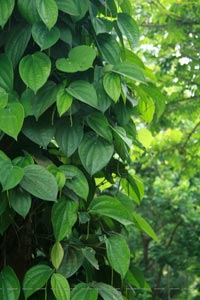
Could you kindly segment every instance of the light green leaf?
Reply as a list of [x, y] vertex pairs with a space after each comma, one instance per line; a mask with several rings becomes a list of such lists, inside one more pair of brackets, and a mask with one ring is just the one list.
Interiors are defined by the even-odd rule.
[[51, 286], [53, 293], [56, 298], [56, 300], [70, 300], [70, 288], [69, 284], [67, 280], [63, 275], [56, 273], [54, 273], [51, 278]]
[[24, 168], [24, 175], [23, 179], [20, 183], [21, 187], [28, 192], [34, 196], [39, 198], [43, 200], [56, 201], [58, 190], [58, 188], [56, 180], [54, 176], [48, 171], [44, 168], [38, 165], [30, 165]]
[[96, 288], [99, 292], [100, 296], [105, 300], [123, 300], [123, 296], [122, 296], [121, 292], [120, 292], [113, 287], [107, 284], [103, 283], [99, 282], [101, 283], [96, 283], [94, 284], [94, 288]]
[[30, 25], [18, 24], [20, 25], [14, 26], [14, 27], [9, 34], [7, 41], [6, 40], [5, 51], [6, 53], [11, 60], [14, 67], [16, 66], [24, 53], [25, 50], [27, 46], [31, 36], [31, 27]]
[[4, 89], [0, 87], [0, 111], [1, 109], [6, 107], [8, 102], [8, 94]]
[[97, 112], [90, 114], [87, 118], [87, 122], [90, 127], [98, 134], [104, 138], [109, 142], [112, 142], [112, 133], [107, 119], [104, 115], [99, 112]]
[[0, 181], [3, 188], [3, 191], [8, 190], [13, 188], [20, 183], [24, 175], [24, 172], [22, 168], [17, 166], [13, 166], [10, 160], [0, 160]]
[[40, 46], [41, 50], [44, 50], [49, 48], [55, 44], [58, 40], [60, 36], [60, 32], [58, 28], [57, 27], [53, 27], [50, 31], [42, 22], [38, 23], [35, 23], [32, 28], [32, 35], [35, 42]]
[[89, 284], [84, 283], [80, 283], [76, 285], [72, 292], [71, 296], [71, 300], [97, 300], [98, 296], [98, 291], [88, 285]]
[[80, 0], [82, 1], [76, 0], [67, 0], [69, 1], [61, 0], [56, 0], [59, 10], [63, 11], [64, 12], [73, 16], [75, 16], [79, 19], [83, 18], [87, 11], [89, 7], [89, 1], [87, 0]]
[[66, 89], [69, 94], [78, 100], [87, 104], [95, 108], [98, 108], [98, 102], [97, 95], [95, 89], [93, 85], [86, 81], [80, 80], [79, 80], [71, 83], [67, 89]]
[[144, 218], [137, 214], [138, 213], [133, 212], [133, 217], [135, 221], [140, 228], [142, 230], [148, 235], [154, 239], [155, 241], [159, 242], [159, 240], [153, 229]]
[[113, 269], [120, 274], [122, 278], [124, 278], [129, 268], [130, 260], [130, 251], [128, 246], [126, 242], [123, 238], [118, 236], [114, 236], [107, 239], [106, 240], [106, 246], [107, 256], [110, 264]]
[[53, 266], [57, 269], [58, 269], [63, 259], [64, 255], [64, 251], [62, 245], [61, 246], [60, 242], [56, 242], [53, 246], [51, 252], [51, 259]]
[[22, 127], [24, 119], [24, 111], [23, 106], [19, 103], [9, 103], [5, 108], [1, 109], [0, 110], [0, 130], [1, 130], [8, 135], [12, 137], [16, 140], [17, 140], [17, 137]]
[[86, 248], [82, 248], [82, 251], [83, 255], [93, 267], [97, 270], [99, 270], [99, 265], [97, 259], [95, 257], [95, 253], [96, 253], [94, 249], [90, 247], [84, 247]]
[[7, 55], [3, 54], [0, 54], [0, 87], [4, 89], [4, 90], [8, 92], [12, 91], [13, 87], [13, 80], [14, 76], [13, 71], [13, 67], [11, 62]]
[[77, 195], [85, 200], [87, 200], [87, 199], [89, 192], [89, 187], [88, 182], [83, 172], [76, 167], [72, 165], [63, 165], [58, 168], [65, 174], [66, 178], [66, 182], [65, 185], [71, 190], [75, 192]]
[[18, 279], [15, 273], [12, 268], [8, 267], [5, 267], [0, 274], [0, 299], [5, 300], [17, 300], [19, 299], [20, 291], [20, 284]]
[[86, 133], [80, 145], [78, 150], [81, 161], [86, 170], [92, 175], [93, 175], [105, 167], [108, 163], [113, 155], [114, 149], [113, 145], [109, 143], [105, 140], [100, 137], [95, 135], [91, 133]]
[[90, 68], [91, 68], [94, 60], [96, 56], [96, 51], [92, 48], [90, 46], [83, 45], [72, 48], [67, 59], [62, 58], [57, 60], [56, 62], [56, 66], [58, 70], [65, 72], [72, 73], [80, 71], [85, 71]]
[[38, 89], [42, 87], [45, 83], [47, 80], [50, 74], [51, 68], [51, 62], [48, 56], [45, 54], [41, 52], [35, 52], [34, 54], [25, 56], [20, 62], [19, 67], [19, 69], [20, 75], [25, 84], [29, 87], [36, 93]]
[[119, 99], [121, 92], [121, 83], [120, 76], [117, 74], [111, 72], [107, 72], [104, 76], [103, 81], [103, 85], [106, 92], [114, 102], [117, 102]]
[[136, 47], [139, 41], [139, 30], [138, 25], [136, 22], [129, 14], [125, 13], [119, 13], [117, 17], [117, 24], [121, 32], [127, 39], [131, 48], [132, 48]]
[[151, 123], [152, 119], [153, 119], [155, 111], [155, 106], [154, 102], [151, 98], [147, 97], [141, 97], [139, 101], [138, 107], [141, 114], [143, 118], [146, 122]]
[[99, 50], [104, 60], [108, 63], [112, 65], [114, 65], [120, 62], [120, 49], [118, 44], [115, 38], [111, 35], [106, 33], [107, 34], [102, 34], [98, 35], [97, 40]]
[[89, 213], [93, 214], [97, 214], [101, 216], [106, 216], [111, 218], [117, 221], [126, 226], [132, 224], [133, 222], [131, 218], [129, 213], [124, 206], [120, 203], [118, 199], [110, 196], [100, 196], [91, 201], [88, 210]]
[[133, 80], [139, 81], [145, 83], [146, 81], [144, 75], [142, 71], [136, 64], [129, 62], [122, 62], [124, 63], [120, 63], [113, 66], [112, 71], [112, 72], [116, 73]]
[[42, 288], [47, 282], [53, 272], [53, 271], [49, 266], [41, 264], [42, 265], [37, 265], [31, 268], [26, 272], [23, 282], [23, 287], [25, 298], [25, 300], [30, 296], [35, 293], [38, 289]]
[[55, 0], [36, 0], [36, 5], [38, 13], [40, 17], [49, 30], [54, 26], [57, 21], [58, 15], [58, 8], [56, 3]]
[[70, 232], [74, 224], [75, 224], [77, 220], [77, 216], [78, 204], [74, 201], [67, 199], [63, 197], [56, 203], [54, 205], [52, 209], [52, 213], [51, 218], [53, 226], [54, 234], [57, 241], [60, 241], [66, 237]]
[[38, 13], [36, 6], [36, 1], [34, 0], [19, 0], [17, 1], [18, 7], [18, 9], [20, 13], [28, 23], [33, 24], [41, 21], [41, 20]]
[[0, 0], [0, 26], [3, 28], [5, 24], [6, 24], [8, 20], [11, 15], [14, 8], [15, 2], [15, 0]]
[[68, 278], [75, 274], [81, 266], [84, 260], [84, 258], [82, 252], [78, 249], [67, 247], [65, 251], [64, 257], [62, 261], [61, 265], [58, 271], [60, 273], [65, 277]]
[[65, 89], [66, 88], [62, 88], [58, 90], [57, 95], [56, 101], [57, 107], [58, 112], [61, 117], [70, 107], [71, 107], [73, 98]]
[[26, 217], [31, 207], [31, 198], [30, 194], [26, 192], [21, 189], [17, 188], [13, 189], [9, 192], [9, 200], [11, 205], [14, 210], [24, 218]]
[[57, 123], [56, 130], [56, 140], [61, 150], [69, 157], [74, 153], [80, 144], [81, 141], [83, 137], [83, 126], [79, 123], [77, 121], [73, 121], [73, 125], [71, 126], [70, 122], [68, 119], [64, 119]]

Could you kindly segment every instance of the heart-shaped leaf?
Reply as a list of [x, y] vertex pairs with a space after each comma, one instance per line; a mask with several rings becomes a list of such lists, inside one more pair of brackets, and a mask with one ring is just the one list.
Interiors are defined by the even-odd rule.
[[104, 76], [103, 81], [103, 85], [106, 92], [114, 102], [117, 102], [119, 99], [121, 92], [121, 83], [120, 76], [111, 72], [107, 72]]
[[31, 207], [31, 196], [30, 194], [26, 192], [21, 189], [17, 188], [13, 189], [9, 192], [9, 197], [10, 203], [13, 209], [24, 218], [25, 218], [29, 211]]
[[41, 21], [40, 17], [38, 13], [36, 5], [36, 1], [34, 0], [19, 0], [17, 1], [18, 7], [18, 9], [20, 13], [23, 17], [28, 23], [33, 24]]
[[17, 137], [22, 127], [24, 119], [24, 111], [23, 106], [19, 103], [9, 103], [5, 108], [1, 109], [0, 110], [0, 130], [4, 131], [3, 132], [17, 140]]
[[14, 8], [15, 2], [15, 0], [1, 0], [0, 3], [0, 26], [3, 28], [5, 24], [6, 24], [8, 20], [11, 15]]
[[58, 40], [60, 36], [60, 32], [58, 28], [57, 27], [53, 27], [50, 31], [42, 22], [38, 23], [35, 23], [32, 28], [32, 35], [35, 42], [40, 46], [41, 50], [47, 49], [54, 45]]
[[36, 0], [36, 5], [38, 13], [40, 17], [49, 30], [54, 26], [57, 21], [58, 15], [58, 8], [56, 3], [55, 0]]
[[14, 76], [13, 71], [13, 67], [11, 61], [8, 57], [8, 56], [4, 54], [0, 54], [0, 87], [7, 91], [7, 92], [12, 91], [13, 87], [13, 78]]
[[17, 185], [18, 185], [21, 180], [22, 180], [24, 173], [23, 169], [22, 168], [17, 166], [13, 166], [10, 160], [0, 160], [0, 181], [3, 188], [3, 190], [8, 190], [13, 188]]
[[57, 109], [60, 116], [62, 116], [71, 106], [73, 98], [64, 88], [63, 88], [59, 89], [59, 90], [57, 94], [56, 105], [57, 103]]
[[54, 273], [51, 278], [51, 286], [53, 293], [56, 298], [56, 300], [70, 300], [70, 288], [69, 284], [67, 280], [63, 275], [56, 273]]
[[51, 259], [53, 266], [57, 269], [58, 269], [63, 259], [64, 253], [64, 251], [62, 246], [60, 242], [56, 242], [53, 246], [51, 252]]
[[20, 284], [18, 279], [14, 271], [9, 267], [7, 267], [3, 269], [3, 270], [0, 274], [0, 299], [4, 300], [8, 300], [12, 299], [13, 300], [17, 300], [19, 299], [20, 291]]
[[41, 52], [35, 52], [34, 54], [25, 56], [20, 62], [19, 67], [19, 69], [20, 75], [25, 84], [29, 87], [36, 93], [38, 89], [42, 87], [45, 83], [47, 80], [50, 74], [51, 68], [51, 62], [48, 56], [45, 54]]

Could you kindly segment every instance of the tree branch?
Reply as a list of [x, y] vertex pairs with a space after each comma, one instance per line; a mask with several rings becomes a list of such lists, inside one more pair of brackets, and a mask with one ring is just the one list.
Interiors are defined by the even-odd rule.
[[195, 132], [196, 130], [200, 125], [200, 120], [190, 132], [187, 137], [183, 145], [182, 146], [183, 149], [186, 147], [190, 139]]

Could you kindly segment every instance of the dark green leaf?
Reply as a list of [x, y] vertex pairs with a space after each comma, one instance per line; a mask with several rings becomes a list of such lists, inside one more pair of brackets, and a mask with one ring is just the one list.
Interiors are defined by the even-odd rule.
[[14, 77], [12, 64], [10, 60], [7, 55], [3, 54], [0, 54], [0, 87], [4, 89], [4, 90], [8, 92], [12, 91], [13, 87], [13, 77]]
[[42, 265], [37, 265], [31, 268], [26, 272], [23, 282], [23, 287], [25, 298], [26, 299], [33, 294], [39, 289], [43, 287], [47, 282], [53, 272], [53, 271], [49, 266], [40, 264]]
[[1, 109], [6, 107], [8, 103], [8, 94], [4, 89], [0, 87], [0, 111]]
[[135, 221], [140, 228], [142, 230], [148, 235], [154, 239], [155, 241], [159, 242], [159, 240], [153, 229], [144, 218], [137, 214], [138, 213], [133, 212], [133, 217]]
[[67, 0], [69, 1], [61, 0], [56, 0], [59, 10], [63, 11], [64, 12], [73, 16], [75, 16], [79, 19], [83, 18], [87, 11], [89, 7], [89, 1], [87, 0], [81, 0], [83, 1], [75, 0]]
[[144, 196], [144, 186], [142, 182], [138, 177], [134, 176], [132, 176], [129, 174], [127, 178], [123, 178], [121, 182], [122, 186], [128, 195], [139, 205], [141, 201], [143, 196]]
[[99, 292], [100, 296], [105, 300], [123, 300], [123, 296], [122, 296], [121, 292], [120, 292], [113, 287], [107, 284], [103, 283], [99, 282], [101, 283], [96, 283], [94, 284], [94, 288], [96, 288]]
[[58, 8], [56, 3], [55, 0], [36, 0], [36, 5], [38, 13], [40, 17], [49, 30], [54, 26], [57, 21], [58, 15]]
[[144, 75], [142, 71], [138, 66], [133, 63], [129, 62], [122, 62], [124, 63], [120, 63], [113, 66], [112, 71], [113, 72], [121, 75], [130, 79], [139, 81], [145, 83], [146, 81]]
[[26, 192], [21, 189], [17, 188], [13, 189], [9, 192], [9, 200], [11, 205], [14, 210], [24, 218], [26, 217], [31, 207], [31, 198], [30, 194]]
[[81, 141], [83, 137], [83, 128], [79, 122], [73, 121], [73, 125], [71, 126], [68, 120], [66, 119], [59, 122], [58, 123], [56, 127], [56, 140], [61, 150], [69, 157], [73, 154], [80, 144]]
[[67, 280], [63, 275], [56, 273], [54, 273], [51, 278], [51, 286], [53, 293], [56, 298], [56, 300], [70, 300], [70, 288], [69, 284]]
[[81, 266], [83, 262], [84, 258], [82, 252], [78, 249], [73, 248], [69, 248], [65, 250], [64, 258], [58, 271], [60, 273], [67, 278], [68, 278], [75, 274]]
[[41, 21], [40, 17], [39, 16], [36, 6], [36, 1], [34, 0], [18, 0], [18, 9], [20, 13], [28, 23], [33, 24]]
[[57, 27], [53, 27], [50, 31], [42, 22], [38, 23], [35, 23], [32, 28], [32, 35], [35, 42], [40, 46], [41, 50], [44, 50], [49, 48], [53, 46], [58, 40], [60, 36], [60, 32], [58, 28]]
[[114, 150], [114, 149], [113, 145], [109, 143], [105, 140], [91, 133], [86, 133], [79, 147], [79, 155], [82, 163], [86, 170], [92, 175], [93, 175], [105, 167], [110, 160], [113, 154]]
[[82, 251], [83, 255], [88, 261], [95, 269], [99, 270], [99, 265], [97, 259], [95, 257], [95, 253], [96, 253], [93, 248], [89, 247], [84, 247], [86, 248], [82, 248]]
[[108, 63], [114, 65], [120, 62], [120, 49], [118, 44], [114, 36], [107, 34], [99, 34], [97, 40], [99, 50], [104, 60]]
[[25, 84], [29, 87], [36, 93], [38, 89], [42, 87], [44, 85], [48, 78], [50, 74], [51, 68], [51, 62], [48, 56], [45, 54], [41, 52], [35, 52], [34, 54], [30, 54], [22, 58], [19, 65], [19, 69], [20, 75]]
[[126, 226], [127, 225], [128, 225], [134, 222], [131, 220], [129, 212], [126, 209], [119, 201], [118, 199], [110, 196], [100, 196], [96, 198], [90, 203], [88, 210], [90, 214], [97, 214], [101, 216], [106, 216], [111, 218], [117, 221]]
[[30, 165], [24, 168], [24, 175], [23, 179], [20, 183], [20, 184], [24, 190], [25, 190], [34, 196], [39, 198], [43, 200], [56, 201], [58, 190], [58, 188], [56, 180], [54, 176], [48, 171], [44, 168], [38, 165]]
[[61, 198], [57, 203], [55, 203], [52, 209], [52, 214], [51, 218], [53, 226], [54, 234], [57, 241], [60, 241], [66, 237], [70, 232], [73, 226], [76, 222], [77, 220], [77, 216], [78, 204], [74, 201], [65, 198]]
[[71, 296], [71, 300], [97, 300], [98, 296], [98, 291], [93, 288], [91, 288], [88, 284], [82, 283], [80, 283], [76, 285], [72, 292]]
[[12, 268], [8, 267], [5, 267], [0, 274], [0, 299], [5, 300], [17, 300], [19, 299], [20, 291], [20, 284], [18, 279], [15, 273]]
[[85, 200], [87, 200], [87, 199], [89, 192], [89, 186], [86, 178], [82, 172], [81, 170], [80, 170], [76, 167], [72, 165], [64, 165], [59, 167], [59, 169], [64, 173], [66, 177], [66, 181], [65, 185], [71, 190], [75, 192], [77, 195]]
[[104, 115], [99, 112], [94, 112], [96, 113], [90, 114], [87, 118], [87, 122], [90, 127], [98, 134], [104, 138], [109, 142], [112, 142], [112, 133], [107, 119]]
[[96, 92], [93, 85], [86, 81], [80, 80], [79, 80], [71, 83], [67, 89], [66, 89], [68, 93], [78, 100], [87, 104], [95, 108], [98, 108], [98, 101], [97, 97]]

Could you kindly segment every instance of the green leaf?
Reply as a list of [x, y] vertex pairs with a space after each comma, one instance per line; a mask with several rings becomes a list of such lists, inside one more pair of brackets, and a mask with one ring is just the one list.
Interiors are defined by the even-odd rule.
[[159, 240], [153, 229], [147, 222], [144, 218], [137, 214], [138, 213], [133, 212], [133, 217], [135, 221], [141, 230], [142, 230], [148, 235], [153, 238], [156, 242], [159, 242]]
[[104, 138], [109, 142], [112, 142], [112, 133], [107, 119], [104, 115], [99, 112], [97, 112], [90, 114], [87, 118], [87, 122], [90, 127], [98, 134]]
[[20, 291], [20, 284], [18, 279], [15, 273], [12, 268], [8, 267], [5, 267], [0, 274], [0, 299], [5, 300], [17, 300], [19, 299]]
[[66, 181], [65, 185], [71, 190], [79, 196], [85, 200], [87, 200], [87, 199], [89, 192], [89, 187], [88, 182], [83, 172], [76, 167], [72, 165], [64, 165], [59, 167], [59, 169], [64, 173], [66, 177]]
[[141, 114], [143, 118], [146, 122], [151, 123], [152, 119], [153, 119], [155, 111], [155, 106], [154, 102], [151, 98], [147, 97], [141, 97], [139, 101], [138, 107]]
[[58, 190], [58, 188], [56, 180], [54, 176], [48, 171], [44, 168], [38, 165], [30, 165], [24, 168], [24, 175], [23, 179], [20, 183], [21, 187], [28, 192], [34, 196], [39, 198], [43, 200], [56, 201]]
[[78, 249], [68, 247], [65, 251], [64, 257], [60, 267], [58, 271], [60, 273], [65, 277], [68, 278], [75, 274], [81, 266], [84, 260], [84, 258], [82, 252]]
[[4, 89], [0, 87], [0, 111], [1, 109], [6, 107], [8, 102], [8, 94]]
[[126, 131], [123, 127], [117, 126], [116, 127], [112, 127], [112, 129], [125, 144], [130, 148], [131, 148], [132, 144], [132, 139], [131, 139], [127, 136]]
[[122, 296], [121, 292], [120, 292], [113, 287], [107, 284], [103, 283], [99, 282], [101, 283], [96, 283], [94, 284], [94, 288], [96, 288], [99, 292], [100, 296], [105, 300], [123, 300], [123, 296]]
[[71, 107], [73, 98], [65, 89], [66, 88], [62, 88], [58, 90], [57, 95], [56, 101], [57, 107], [58, 112], [60, 117]]
[[44, 115], [37, 121], [33, 118], [30, 117], [25, 119], [24, 125], [22, 131], [24, 135], [37, 144], [41, 146], [46, 149], [48, 144], [50, 143], [54, 136], [55, 132], [55, 127], [52, 126], [52, 123], [49, 117], [49, 115]]
[[53, 226], [54, 234], [57, 241], [60, 241], [66, 237], [70, 232], [73, 226], [76, 222], [77, 220], [77, 216], [78, 204], [74, 201], [67, 199], [63, 197], [58, 202], [53, 205], [51, 218]]
[[51, 68], [51, 62], [48, 56], [45, 54], [41, 52], [35, 52], [34, 54], [25, 56], [20, 62], [19, 67], [19, 69], [20, 75], [25, 84], [29, 87], [36, 93], [38, 89], [42, 87], [45, 83], [47, 80], [50, 74]]
[[64, 251], [62, 245], [58, 242], [56, 242], [53, 246], [51, 252], [51, 259], [53, 266], [57, 269], [58, 269], [63, 259], [64, 255]]
[[60, 36], [60, 32], [58, 28], [57, 27], [53, 27], [50, 31], [42, 22], [38, 23], [35, 23], [32, 28], [32, 35], [35, 42], [40, 46], [41, 50], [44, 50], [49, 48], [52, 46], [59, 40]]
[[14, 67], [16, 66], [23, 55], [30, 39], [31, 35], [31, 26], [29, 25], [19, 24], [13, 28], [9, 34], [5, 47], [5, 51], [8, 56], [11, 60]]
[[80, 145], [78, 150], [81, 161], [86, 170], [92, 175], [93, 175], [105, 167], [108, 163], [113, 155], [114, 149], [113, 145], [109, 143], [105, 140], [91, 133], [86, 133]]
[[36, 118], [37, 119], [56, 101], [57, 90], [57, 86], [55, 82], [49, 81], [40, 89], [32, 100], [32, 105], [33, 113]]
[[19, 214], [24, 218], [25, 218], [30, 210], [31, 206], [31, 198], [30, 194], [26, 192], [21, 189], [17, 188], [13, 189], [9, 192], [9, 200], [12, 208]]
[[120, 49], [118, 44], [115, 38], [111, 35], [106, 33], [107, 34], [102, 34], [98, 35], [97, 40], [97, 44], [100, 52], [104, 60], [108, 63], [114, 65], [120, 62]]
[[95, 108], [98, 108], [98, 101], [97, 97], [96, 92], [93, 85], [86, 81], [80, 80], [79, 80], [71, 83], [67, 89], [66, 89], [69, 94], [78, 100], [91, 106]]
[[8, 205], [8, 201], [6, 195], [6, 193], [2, 193], [1, 191], [0, 196], [0, 217], [6, 210]]
[[119, 99], [121, 92], [121, 83], [120, 76], [117, 74], [109, 72], [107, 72], [104, 76], [103, 81], [103, 85], [106, 92], [114, 102], [117, 102]]
[[110, 264], [113, 269], [120, 274], [122, 278], [124, 278], [129, 268], [130, 260], [130, 251], [128, 246], [126, 242], [123, 238], [118, 236], [114, 236], [107, 239], [106, 240], [106, 246], [107, 256]]
[[138, 25], [136, 22], [129, 14], [125, 13], [119, 13], [117, 17], [117, 24], [121, 32], [127, 39], [131, 48], [133, 48], [137, 46], [139, 41], [139, 30]]
[[0, 181], [4, 191], [7, 190], [14, 188], [14, 187], [20, 183], [24, 175], [24, 173], [23, 169], [17, 166], [13, 166], [10, 160], [0, 160]]
[[53, 272], [53, 271], [50, 267], [46, 265], [41, 264], [39, 265], [34, 266], [27, 271], [24, 278], [23, 283], [23, 287], [25, 298], [25, 300], [33, 294], [39, 289], [43, 287], [46, 284]]
[[88, 284], [84, 283], [80, 283], [76, 285], [71, 294], [71, 300], [97, 300], [98, 296], [98, 291], [93, 288], [91, 288]]
[[82, 1], [76, 0], [67, 0], [69, 1], [61, 0], [56, 0], [58, 8], [62, 11], [73, 16], [79, 17], [78, 18], [79, 20], [84, 17], [89, 7], [89, 1], [87, 0], [80, 0]]
[[9, 103], [5, 108], [1, 109], [0, 110], [0, 130], [1, 130], [8, 135], [12, 137], [16, 140], [17, 140], [17, 137], [22, 127], [24, 119], [24, 111], [23, 106], [19, 103]]
[[28, 23], [33, 24], [41, 21], [41, 20], [38, 13], [36, 6], [36, 1], [34, 0], [18, 0], [17, 5], [18, 3], [18, 9], [20, 13]]
[[72, 48], [70, 52], [67, 59], [62, 58], [57, 60], [56, 62], [56, 66], [58, 70], [65, 72], [72, 73], [80, 71], [85, 71], [90, 68], [91, 68], [94, 60], [96, 56], [96, 51], [92, 48], [89, 46], [83, 45]]
[[58, 15], [58, 8], [56, 3], [55, 0], [36, 0], [36, 5], [38, 13], [40, 17], [49, 30], [54, 26], [57, 21]]
[[124, 206], [120, 203], [118, 199], [110, 196], [100, 196], [91, 201], [88, 210], [89, 213], [93, 214], [97, 214], [101, 216], [106, 216], [111, 218], [117, 221], [126, 226], [132, 224], [133, 222], [130, 217], [129, 213]]
[[54, 295], [56, 299], [57, 300], [70, 300], [70, 288], [69, 284], [67, 280], [63, 275], [56, 273], [54, 273], [51, 278], [51, 287]]
[[70, 121], [66, 119], [64, 119], [57, 123], [56, 130], [56, 135], [55, 135], [58, 145], [63, 152], [69, 157], [74, 153], [80, 144], [81, 141], [83, 137], [83, 126], [79, 123], [77, 121], [73, 121], [73, 125], [71, 127], [70, 122]]
[[3, 28], [5, 24], [6, 24], [8, 20], [11, 15], [14, 8], [15, 2], [15, 0], [1, 0], [0, 3], [0, 26]]
[[141, 202], [142, 198], [144, 195], [144, 186], [142, 180], [135, 176], [131, 176], [130, 174], [126, 177], [128, 178], [124, 178], [121, 180], [121, 184], [123, 188], [130, 197], [139, 205]]
[[99, 265], [97, 259], [95, 257], [95, 253], [96, 253], [94, 249], [90, 247], [84, 247], [86, 248], [82, 248], [82, 251], [83, 255], [93, 267], [97, 270], [99, 270]]
[[146, 81], [144, 75], [142, 71], [136, 64], [129, 62], [122, 62], [124, 63], [120, 63], [113, 66], [112, 71], [113, 72], [121, 75], [130, 79], [139, 81], [145, 83]]
[[95, 31], [96, 35], [103, 33], [111, 32], [111, 31], [113, 27], [113, 22], [104, 18], [101, 18], [96, 15], [98, 15], [98, 11], [94, 4], [93, 3], [90, 3], [90, 9], [89, 7], [90, 15], [93, 27]]
[[3, 235], [8, 228], [13, 222], [14, 215], [14, 211], [11, 209], [7, 208], [0, 216], [0, 234]]
[[13, 79], [14, 77], [12, 64], [10, 60], [7, 55], [3, 54], [0, 54], [0, 87], [4, 89], [4, 90], [8, 92], [12, 91], [13, 87]]

